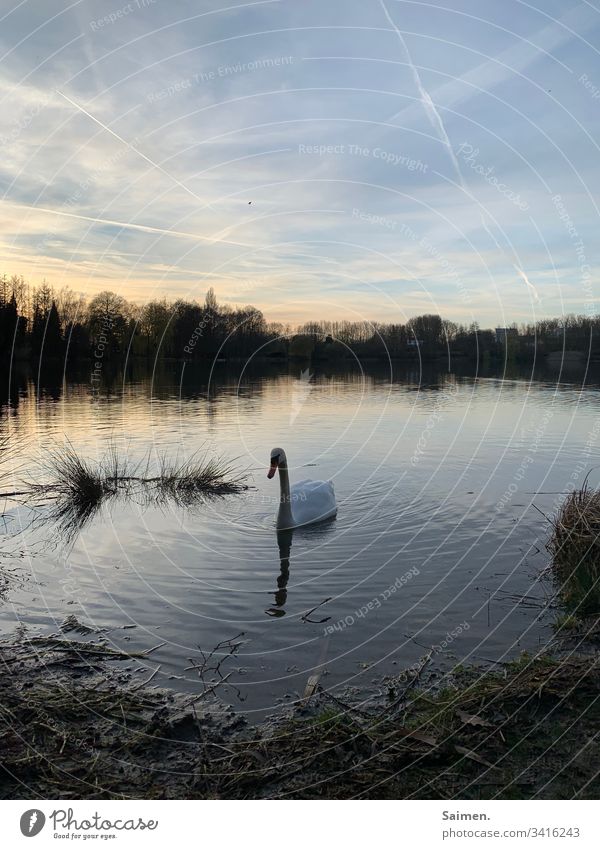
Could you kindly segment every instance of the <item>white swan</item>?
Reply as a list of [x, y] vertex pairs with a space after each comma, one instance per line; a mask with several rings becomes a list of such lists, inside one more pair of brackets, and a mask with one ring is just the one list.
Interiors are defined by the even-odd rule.
[[279, 529], [297, 527], [324, 520], [333, 516], [337, 513], [337, 507], [333, 483], [328, 481], [302, 480], [290, 487], [286, 455], [283, 449], [275, 448], [271, 450], [270, 467], [267, 475], [270, 480], [279, 468], [280, 492], [280, 503], [276, 524]]

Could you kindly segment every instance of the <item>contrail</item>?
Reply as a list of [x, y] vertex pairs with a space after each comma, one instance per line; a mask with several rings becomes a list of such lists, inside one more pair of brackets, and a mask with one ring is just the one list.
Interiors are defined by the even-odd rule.
[[12, 8], [1, 17], [0, 18], [0, 22], [4, 21], [7, 17], [22, 6], [28, 1], [26, 0], [20, 0], [22, 1]]
[[168, 235], [216, 244], [226, 244], [253, 250], [257, 247], [256, 245], [211, 237], [189, 232], [167, 229], [121, 221], [67, 212], [60, 210], [24, 204], [8, 200], [2, 201], [16, 207], [38, 212], [95, 223], [146, 232]]
[[[463, 190], [467, 191], [457, 159], [453, 150], [442, 119], [429, 94], [422, 84], [418, 71], [413, 62], [402, 34], [391, 17], [385, 5], [384, 0], [380, 0], [380, 4], [389, 22], [396, 32], [404, 51], [423, 105], [429, 119], [439, 138], [447, 149], [460, 185]], [[539, 303], [541, 299], [535, 286], [531, 283], [523, 270], [513, 263], [515, 269], [531, 291], [535, 301]], [[499, 246], [496, 240], [490, 232], [481, 215], [481, 221], [484, 228]]]
[[458, 162], [453, 150], [441, 117], [429, 94], [422, 84], [420, 76], [416, 67], [413, 62], [402, 34], [391, 17], [385, 5], [384, 0], [380, 0], [380, 4], [389, 22], [395, 31], [399, 39], [405, 54], [422, 102], [430, 122], [436, 131], [439, 138], [446, 148], [453, 165], [460, 184], [464, 188], [462, 176]]
[[[477, 65], [460, 76], [443, 83], [436, 88], [436, 96], [449, 106], [456, 108], [461, 104], [484, 91], [489, 92], [508, 79], [514, 77], [515, 73], [528, 77], [527, 70], [532, 63], [538, 61], [541, 54], [562, 67], [568, 74], [573, 71], [557, 58], [556, 53], [563, 43], [573, 38], [575, 28], [579, 37], [584, 41], [583, 34], [597, 23], [597, 11], [584, 2], [568, 10], [562, 17], [554, 19], [548, 16], [550, 22], [526, 37], [521, 38], [495, 55], [487, 57]], [[413, 111], [413, 105], [403, 107], [388, 118], [388, 122], [396, 121]]]
[[532, 292], [535, 301], [538, 303], [541, 301], [536, 288], [529, 280], [527, 276], [523, 270], [517, 265], [513, 264], [514, 268]]
[[[532, 292], [533, 297], [536, 303], [541, 303], [541, 299], [536, 288], [529, 280], [525, 273], [517, 264], [513, 262], [513, 266], [517, 272]], [[496, 238], [490, 230], [487, 225], [482, 214], [480, 212], [480, 219], [483, 228], [496, 245], [497, 248], [507, 255], [507, 251], [501, 246]]]
[[177, 178], [130, 143], [123, 138], [76, 102], [60, 91], [56, 90], [56, 93], [78, 110], [97, 124], [107, 132], [113, 136], [142, 158], [153, 167], [173, 181], [186, 192], [199, 201], [206, 207], [215, 211], [213, 207]]

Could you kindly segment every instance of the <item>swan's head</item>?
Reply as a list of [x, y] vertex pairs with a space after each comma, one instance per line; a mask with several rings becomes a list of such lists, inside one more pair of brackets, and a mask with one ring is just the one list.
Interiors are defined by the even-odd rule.
[[280, 465], [286, 466], [286, 456], [284, 450], [280, 448], [273, 448], [271, 451], [270, 463], [270, 467], [267, 474], [268, 478], [270, 479], [274, 476], [277, 469]]

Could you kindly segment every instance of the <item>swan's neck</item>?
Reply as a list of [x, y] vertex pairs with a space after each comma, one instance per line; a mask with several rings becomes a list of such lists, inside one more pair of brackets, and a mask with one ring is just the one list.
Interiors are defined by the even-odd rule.
[[277, 528], [288, 528], [292, 527], [294, 523], [291, 505], [291, 499], [290, 486], [287, 465], [280, 463], [279, 466], [280, 496], [280, 504], [277, 519]]

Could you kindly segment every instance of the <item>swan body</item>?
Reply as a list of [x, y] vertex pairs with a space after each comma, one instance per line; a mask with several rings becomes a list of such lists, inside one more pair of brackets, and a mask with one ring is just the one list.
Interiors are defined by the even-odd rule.
[[337, 508], [333, 481], [307, 480], [299, 481], [290, 487], [287, 464], [287, 459], [283, 449], [276, 448], [271, 451], [271, 462], [267, 477], [272, 478], [277, 470], [279, 471], [280, 489], [281, 496], [277, 519], [277, 529], [300, 527], [336, 516]]

